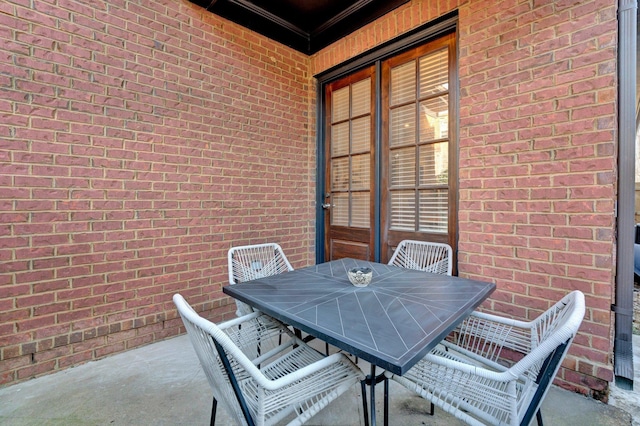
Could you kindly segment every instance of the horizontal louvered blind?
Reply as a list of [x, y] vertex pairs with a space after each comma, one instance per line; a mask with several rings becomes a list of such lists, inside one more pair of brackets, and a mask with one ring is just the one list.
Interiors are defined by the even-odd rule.
[[448, 233], [448, 181], [449, 165], [448, 156], [449, 142], [448, 53], [446, 49], [442, 49], [391, 68], [389, 86], [389, 170], [390, 214], [389, 225], [392, 230]]
[[437, 189], [435, 190], [419, 190], [419, 231], [428, 232], [445, 232], [447, 228], [448, 218], [447, 212], [448, 200], [448, 190]]
[[331, 214], [331, 225], [364, 228], [370, 228], [371, 154], [371, 78], [367, 78], [332, 92], [331, 136], [331, 158], [330, 162], [331, 196], [332, 203]]

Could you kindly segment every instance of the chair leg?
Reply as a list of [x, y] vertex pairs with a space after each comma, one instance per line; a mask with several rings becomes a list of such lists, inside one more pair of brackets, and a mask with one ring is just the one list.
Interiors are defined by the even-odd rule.
[[539, 408], [536, 414], [536, 418], [538, 426], [543, 426], [543, 421], [541, 411]]
[[366, 380], [362, 380], [361, 383], [362, 402], [363, 406], [364, 414], [364, 422], [365, 426], [369, 426], [369, 417], [367, 404], [366, 391]]
[[213, 400], [211, 416], [210, 425], [213, 426], [215, 425], [215, 420], [217, 409], [217, 401], [215, 397], [214, 396]]
[[434, 412], [435, 408], [435, 407], [433, 403], [430, 403], [430, 410], [429, 415], [433, 416], [435, 411]]
[[388, 426], [389, 424], [389, 418], [388, 414], [389, 410], [389, 380], [385, 375], [384, 382], [384, 413], [383, 422], [384, 426]]

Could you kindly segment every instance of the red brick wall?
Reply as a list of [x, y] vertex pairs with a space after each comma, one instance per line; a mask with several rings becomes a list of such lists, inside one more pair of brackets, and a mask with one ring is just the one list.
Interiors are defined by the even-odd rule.
[[459, 15], [460, 134], [459, 275], [496, 281], [498, 288], [486, 308], [521, 318], [533, 318], [570, 290], [579, 289], [587, 295], [587, 315], [555, 383], [606, 401], [609, 382], [612, 378], [612, 319], [610, 311], [614, 286], [614, 208], [616, 173], [616, 57], [617, 27], [615, 2], [597, 1], [413, 1], [312, 57], [313, 73], [320, 72], [376, 45], [457, 8]]
[[147, 0], [98, 2], [6, 0], [0, 6], [0, 385], [15, 382], [178, 334], [179, 326], [169, 298], [177, 291], [215, 320], [235, 311], [220, 291], [226, 280], [226, 251], [231, 245], [279, 241], [296, 267], [313, 262], [315, 161], [314, 130], [314, 84], [310, 76], [452, 10], [459, 10], [460, 120], [460, 273], [464, 276], [497, 281], [498, 288], [487, 308], [529, 319], [572, 288], [586, 292], [588, 314], [557, 381], [564, 386], [606, 400], [607, 382], [612, 379], [612, 321], [609, 309], [613, 288], [616, 96], [616, 11], [611, 2], [447, 1], [413, 1], [309, 59], [206, 12], [185, 0], [161, 2]]
[[220, 289], [227, 282], [226, 253], [231, 245], [279, 241], [295, 267], [313, 262], [315, 153], [310, 97], [314, 97], [308, 58], [204, 11], [185, 0], [33, 1], [7, 0], [0, 3], [0, 385], [19, 381], [175, 335], [180, 332], [170, 296], [178, 292], [216, 321], [236, 311]]

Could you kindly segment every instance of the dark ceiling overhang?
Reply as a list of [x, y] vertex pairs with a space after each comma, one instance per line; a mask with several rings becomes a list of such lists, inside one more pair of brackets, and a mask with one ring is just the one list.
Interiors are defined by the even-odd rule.
[[314, 53], [405, 3], [410, 0], [358, 0], [354, 1], [342, 0], [189, 0], [194, 3], [205, 8], [211, 12], [306, 54]]

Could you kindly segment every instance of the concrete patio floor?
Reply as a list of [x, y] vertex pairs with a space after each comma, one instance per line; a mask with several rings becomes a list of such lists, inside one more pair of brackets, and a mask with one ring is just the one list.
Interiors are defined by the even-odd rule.
[[[209, 423], [211, 404], [210, 389], [187, 336], [183, 335], [56, 373], [0, 389], [0, 425], [205, 425]], [[640, 381], [636, 380], [636, 391], [615, 390], [612, 400], [625, 400], [622, 407], [608, 405], [553, 386], [542, 406], [545, 425], [594, 425], [601, 426], [640, 425]], [[436, 408], [436, 416], [426, 415], [428, 403], [392, 382], [390, 408], [390, 425], [462, 425], [460, 421]], [[347, 426], [363, 424], [360, 387], [355, 385], [352, 390], [325, 408], [306, 424], [312, 425], [340, 425]], [[217, 424], [222, 425], [234, 424], [219, 406]], [[369, 365], [360, 359], [359, 366], [368, 372]], [[377, 390], [378, 402], [382, 402], [382, 385]], [[381, 407], [378, 407], [379, 425], [382, 419]], [[636, 376], [638, 376], [638, 356], [636, 356]], [[640, 340], [636, 340], [636, 347], [640, 346]]]

